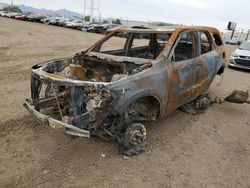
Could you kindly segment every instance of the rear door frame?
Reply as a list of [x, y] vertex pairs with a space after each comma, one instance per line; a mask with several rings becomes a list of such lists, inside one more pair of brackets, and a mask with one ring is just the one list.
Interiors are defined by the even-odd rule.
[[[198, 40], [199, 46], [198, 44], [199, 54], [199, 59], [198, 63], [199, 65], [199, 79], [197, 87], [198, 95], [202, 95], [204, 93], [208, 90], [210, 85], [217, 73], [217, 68], [220, 62], [220, 59], [219, 54], [216, 50], [216, 48], [212, 37], [210, 32], [205, 30], [199, 30], [198, 33]], [[208, 39], [211, 44], [212, 50], [206, 53], [202, 54], [201, 45], [201, 34], [204, 33], [205, 33], [208, 38]]]

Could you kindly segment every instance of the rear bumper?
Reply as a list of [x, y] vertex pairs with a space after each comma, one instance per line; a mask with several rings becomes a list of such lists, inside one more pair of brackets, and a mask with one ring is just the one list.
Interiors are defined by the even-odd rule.
[[72, 125], [62, 122], [43, 114], [36, 110], [34, 106], [28, 101], [26, 101], [23, 105], [35, 118], [41, 121], [46, 125], [52, 127], [52, 128], [64, 133], [67, 134], [74, 136], [84, 137], [89, 138], [90, 136], [90, 132], [85, 130], [80, 129]]

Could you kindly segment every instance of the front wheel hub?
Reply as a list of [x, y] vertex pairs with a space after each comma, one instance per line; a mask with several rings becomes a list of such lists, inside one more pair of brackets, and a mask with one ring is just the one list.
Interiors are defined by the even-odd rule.
[[128, 149], [141, 144], [145, 142], [146, 138], [146, 130], [145, 126], [139, 123], [134, 123], [136, 124], [133, 124], [129, 127], [126, 130], [124, 136], [124, 143], [123, 143], [125, 148], [129, 148]]

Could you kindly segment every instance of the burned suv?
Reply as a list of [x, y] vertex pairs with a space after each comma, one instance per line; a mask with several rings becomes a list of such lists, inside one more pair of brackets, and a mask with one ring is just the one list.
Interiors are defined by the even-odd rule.
[[203, 100], [206, 93], [216, 74], [223, 74], [225, 55], [224, 46], [219, 32], [216, 28], [202, 27], [130, 27], [125, 26], [113, 30], [87, 50], [68, 58], [52, 60], [33, 66], [31, 81], [31, 98], [24, 103], [29, 112], [52, 128], [73, 136], [86, 137], [95, 136], [107, 140], [117, 140], [122, 153], [129, 155], [136, 154], [144, 149], [146, 137], [146, 129], [142, 122], [147, 121], [154, 121], [162, 118], [167, 114], [195, 100], [200, 101], [200, 108], [207, 108], [207, 100]]

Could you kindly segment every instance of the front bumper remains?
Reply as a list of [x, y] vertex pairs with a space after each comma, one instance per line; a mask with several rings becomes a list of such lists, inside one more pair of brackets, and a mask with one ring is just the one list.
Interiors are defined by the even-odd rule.
[[33, 116], [41, 121], [46, 125], [52, 127], [52, 128], [69, 135], [83, 137], [89, 138], [90, 136], [90, 132], [85, 130], [80, 129], [72, 125], [62, 122], [50, 117], [50, 116], [45, 115], [36, 110], [34, 106], [27, 100], [23, 105]]
[[[247, 70], [250, 70], [250, 61], [249, 59], [245, 59], [235, 58], [231, 57], [229, 61], [229, 67], [233, 67]], [[245, 64], [241, 63], [242, 64], [238, 63], [241, 62], [242, 60], [244, 63]], [[238, 60], [239, 62], [237, 62]]]

